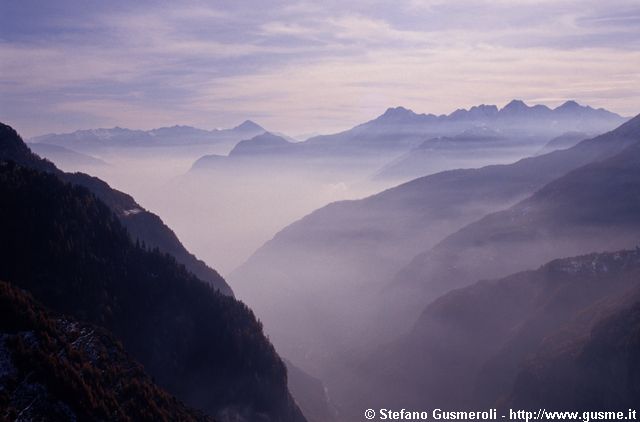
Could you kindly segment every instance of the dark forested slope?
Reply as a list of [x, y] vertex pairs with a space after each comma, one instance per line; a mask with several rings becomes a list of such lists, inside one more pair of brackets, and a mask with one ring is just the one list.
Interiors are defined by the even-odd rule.
[[10, 160], [20, 164], [24, 166], [53, 173], [63, 180], [86, 187], [99, 197], [102, 201], [108, 205], [126, 227], [133, 238], [138, 238], [150, 247], [157, 247], [162, 251], [170, 254], [201, 279], [208, 282], [217, 289], [226, 294], [234, 295], [229, 286], [219, 274], [186, 250], [172, 230], [164, 224], [158, 216], [144, 209], [129, 195], [111, 188], [108, 184], [97, 178], [81, 173], [64, 173], [58, 170], [51, 162], [44, 160], [32, 153], [14, 129], [0, 123], [0, 162]]
[[33, 300], [29, 294], [4, 282], [0, 282], [0, 418], [4, 420], [60, 421], [75, 420], [110, 421], [165, 421], [174, 420], [187, 421], [210, 420], [203, 415], [191, 410], [154, 384], [144, 372], [141, 366], [126, 353], [119, 342], [103, 329], [52, 313]]
[[304, 419], [288, 392], [285, 366], [263, 334], [261, 325], [247, 307], [231, 297], [223, 295], [191, 274], [171, 256], [132, 241], [119, 219], [99, 198], [84, 187], [64, 182], [56, 175], [22, 167], [12, 163], [0, 164], [0, 238], [0, 279], [8, 280], [27, 290], [51, 309], [109, 329], [122, 341], [127, 351], [143, 364], [159, 385], [190, 405], [223, 420], [235, 417], [250, 421], [296, 421]]

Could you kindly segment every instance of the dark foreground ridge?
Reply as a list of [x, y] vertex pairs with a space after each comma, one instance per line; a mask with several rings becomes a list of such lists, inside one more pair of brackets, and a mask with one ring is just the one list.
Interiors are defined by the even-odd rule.
[[65, 173], [56, 168], [54, 164], [33, 154], [14, 129], [0, 122], [0, 162], [10, 160], [27, 167], [55, 174], [62, 180], [85, 187], [94, 193], [115, 213], [134, 239], [138, 238], [151, 248], [157, 247], [163, 252], [170, 254], [183, 264], [200, 279], [209, 283], [224, 294], [233, 295], [232, 291], [224, 279], [214, 270], [198, 259], [183, 246], [173, 231], [156, 215], [146, 210], [135, 201], [131, 196], [112, 188], [102, 180], [83, 173]]
[[262, 326], [246, 306], [198, 279], [171, 256], [140, 242], [134, 242], [119, 218], [98, 196], [85, 188], [61, 179], [58, 174], [22, 166], [5, 160], [0, 166], [0, 238], [0, 278], [26, 290], [52, 310], [108, 329], [122, 342], [127, 352], [140, 362], [159, 385], [187, 404], [221, 420], [258, 421], [304, 421], [302, 414], [288, 392], [286, 368], [262, 332]]
[[106, 330], [49, 312], [25, 292], [5, 282], [0, 282], [0, 364], [3, 372], [0, 378], [0, 418], [10, 420], [94, 420], [133, 421], [148, 420], [212, 421], [212, 419], [190, 409], [153, 383], [143, 370], [123, 349], [121, 344], [110, 335]]

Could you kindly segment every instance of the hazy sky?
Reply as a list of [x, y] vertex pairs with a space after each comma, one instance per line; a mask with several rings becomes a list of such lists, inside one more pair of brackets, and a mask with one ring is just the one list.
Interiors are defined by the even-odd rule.
[[121, 126], [141, 129], [176, 124], [189, 124], [205, 128], [234, 126], [248, 117], [272, 130], [295, 134], [336, 131], [375, 117], [390, 106], [402, 105], [418, 112], [448, 113], [457, 108], [482, 103], [505, 104], [511, 97], [554, 105], [568, 98], [630, 116], [640, 112], [640, 0], [508, 0], [308, 1], [136, 1], [0, 0], [0, 120], [13, 125], [25, 136], [83, 128]]

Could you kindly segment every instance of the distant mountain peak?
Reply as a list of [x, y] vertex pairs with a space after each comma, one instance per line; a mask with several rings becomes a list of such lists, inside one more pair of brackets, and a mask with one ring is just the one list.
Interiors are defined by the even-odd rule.
[[263, 133], [255, 136], [250, 139], [241, 141], [230, 151], [229, 156], [246, 155], [268, 152], [279, 151], [283, 148], [289, 147], [293, 144], [282, 137], [268, 132]]
[[573, 100], [568, 100], [561, 105], [554, 109], [554, 111], [576, 111], [590, 109], [592, 108], [588, 106], [583, 106]]
[[423, 114], [418, 114], [411, 110], [401, 106], [388, 108], [383, 114], [376, 118], [373, 122], [378, 123], [386, 123], [401, 124], [422, 121], [423, 118], [428, 117]]
[[257, 135], [249, 140], [262, 142], [275, 141], [281, 142], [284, 141], [288, 143], [290, 143], [283, 137], [267, 131], [264, 132], [264, 133]]
[[457, 110], [451, 113], [448, 117], [454, 119], [482, 119], [489, 118], [493, 116], [498, 113], [498, 108], [494, 105], [490, 105], [482, 104], [480, 105], [473, 106], [467, 110], [463, 108]]
[[264, 131], [265, 129], [256, 123], [250, 120], [245, 120], [244, 122], [237, 126], [232, 129], [235, 131], [242, 131], [246, 132], [251, 131], [255, 132], [256, 131]]
[[583, 107], [579, 104], [574, 100], [569, 100], [565, 102], [559, 107]]
[[524, 110], [529, 108], [525, 102], [521, 100], [515, 99], [513, 99], [506, 105], [500, 110], [503, 111], [517, 111]]
[[384, 114], [398, 114], [413, 113], [413, 111], [402, 106], [398, 106], [394, 107], [390, 107], [386, 110]]

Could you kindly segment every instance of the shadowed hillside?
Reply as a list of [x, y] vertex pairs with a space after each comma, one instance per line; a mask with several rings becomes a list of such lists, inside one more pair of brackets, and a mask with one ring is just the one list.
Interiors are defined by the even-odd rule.
[[638, 377], [638, 332], [637, 309], [640, 302], [640, 252], [636, 250], [613, 253], [594, 254], [552, 261], [536, 270], [519, 273], [498, 280], [482, 281], [446, 294], [427, 306], [410, 333], [364, 357], [360, 357], [350, 384], [341, 393], [355, 401], [351, 403], [353, 412], [369, 403], [381, 402], [396, 407], [439, 406], [458, 409], [503, 407], [559, 410], [626, 410], [637, 405]]
[[[490, 214], [449, 236], [431, 250], [416, 257], [396, 278], [396, 287], [413, 286], [420, 290], [424, 299], [434, 298], [447, 291], [484, 278], [500, 277], [516, 271], [533, 268], [553, 258], [595, 251], [603, 251], [635, 246], [640, 232], [640, 203], [638, 196], [640, 189], [640, 143], [635, 143], [616, 156], [583, 166], [548, 184], [530, 197], [508, 209]], [[622, 133], [633, 133], [640, 142], [640, 116], [617, 129]]]
[[131, 196], [111, 188], [108, 184], [97, 178], [81, 173], [64, 173], [60, 171], [50, 162], [42, 159], [30, 151], [15, 130], [8, 126], [0, 123], [0, 161], [10, 160], [25, 166], [54, 174], [62, 180], [88, 188], [109, 206], [127, 228], [133, 239], [138, 239], [145, 242], [150, 247], [158, 247], [161, 251], [171, 254], [197, 276], [225, 294], [234, 295], [225, 281], [219, 274], [186, 250], [172, 230], [164, 224], [158, 216], [145, 210]]
[[198, 421], [213, 420], [188, 408], [154, 384], [144, 372], [141, 366], [130, 357], [113, 337], [103, 329], [51, 313], [33, 300], [27, 293], [4, 282], [0, 282], [0, 351], [2, 370], [0, 377], [0, 417], [7, 420], [47, 420], [150, 421], [165, 420]]
[[[334, 360], [334, 353], [392, 338], [407, 325], [434, 296], [451, 288], [475, 281], [473, 271], [449, 287], [447, 278], [431, 295], [419, 290], [395, 297], [394, 287], [385, 290], [391, 279], [419, 253], [432, 248], [452, 233], [492, 212], [507, 208], [530, 195], [548, 183], [586, 164], [614, 156], [640, 139], [636, 119], [611, 132], [583, 142], [571, 148], [521, 160], [511, 165], [496, 165], [476, 169], [447, 171], [418, 179], [361, 200], [337, 202], [322, 208], [285, 228], [261, 248], [230, 277], [236, 291], [259, 315], [280, 351], [297, 364], [314, 370], [318, 377], [328, 360]], [[425, 279], [419, 272], [409, 273], [422, 258], [417, 258], [399, 278], [436, 285], [437, 280]], [[530, 267], [519, 267], [516, 260], [504, 259], [505, 265], [515, 264], [500, 275]], [[545, 255], [533, 263], [534, 267], [557, 256], [541, 247]], [[446, 276], [449, 267], [443, 264], [442, 271]], [[622, 241], [617, 243], [617, 249], [628, 244]], [[275, 298], [272, 291], [280, 292]]]
[[0, 197], [4, 198], [0, 212], [0, 232], [4, 241], [0, 246], [0, 277], [28, 290], [39, 300], [54, 310], [109, 329], [122, 341], [127, 351], [140, 362], [161, 386], [188, 404], [222, 420], [303, 421], [303, 417], [288, 393], [286, 368], [262, 333], [262, 327], [247, 307], [231, 297], [223, 295], [191, 274], [172, 257], [138, 242], [134, 243], [116, 215], [99, 198], [83, 187], [63, 182], [56, 175], [5, 163], [0, 166]]

